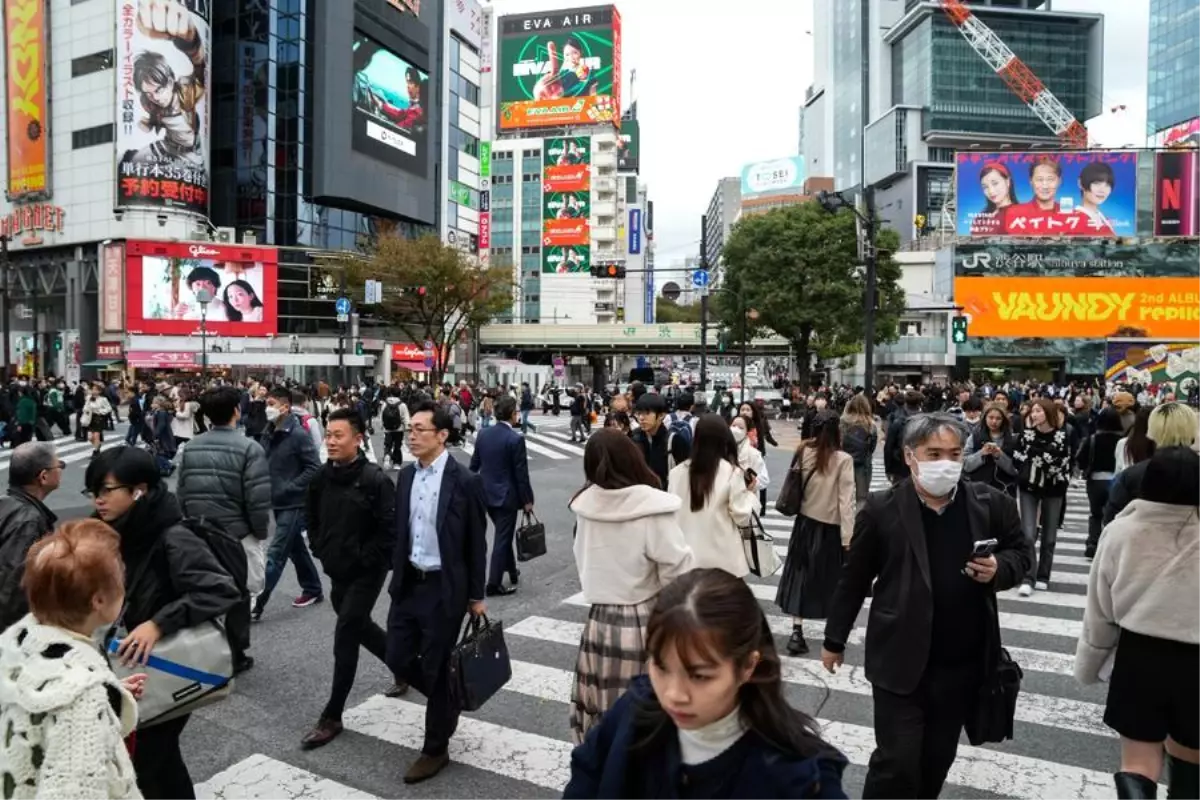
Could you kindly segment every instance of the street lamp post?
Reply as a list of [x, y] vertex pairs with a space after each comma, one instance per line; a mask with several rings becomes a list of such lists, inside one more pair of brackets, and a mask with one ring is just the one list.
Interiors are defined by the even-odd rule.
[[207, 368], [208, 364], [207, 353], [207, 345], [206, 340], [207, 336], [206, 319], [208, 305], [213, 299], [211, 293], [205, 289], [201, 289], [196, 293], [196, 297], [201, 309], [201, 328], [202, 350], [201, 357], [202, 377], [201, 381], [202, 385], [207, 379]]
[[875, 240], [876, 217], [874, 203], [874, 186], [867, 184], [863, 190], [865, 214], [861, 212], [840, 193], [818, 192], [817, 200], [828, 213], [835, 213], [840, 208], [848, 208], [858, 217], [864, 228], [865, 239], [863, 250], [866, 274], [866, 283], [864, 301], [864, 390], [869, 393], [873, 387], [874, 371], [875, 298], [877, 291], [877, 268]]

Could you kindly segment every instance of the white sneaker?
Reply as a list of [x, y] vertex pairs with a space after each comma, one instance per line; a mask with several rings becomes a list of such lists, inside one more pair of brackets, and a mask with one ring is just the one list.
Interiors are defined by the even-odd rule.
[[1035, 588], [1040, 591], [1044, 591], [1048, 590], [1048, 583], [1045, 581], [1037, 581], [1035, 584]]
[[1033, 587], [1028, 584], [1022, 584], [1018, 591], [1019, 596], [1024, 597], [1030, 597], [1033, 592]]

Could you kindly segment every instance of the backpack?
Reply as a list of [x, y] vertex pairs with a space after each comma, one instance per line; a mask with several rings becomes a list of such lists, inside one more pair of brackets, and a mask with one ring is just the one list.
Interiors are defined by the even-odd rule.
[[386, 431], [394, 431], [399, 429], [401, 425], [401, 417], [398, 405], [386, 405], [382, 413], [382, 422]]
[[227, 533], [215, 522], [205, 517], [185, 518], [180, 524], [195, 535], [206, 544], [224, 571], [233, 579], [239, 590], [245, 591], [248, 578], [248, 570], [246, 553], [240, 541]]
[[[682, 435], [690, 448], [693, 438], [693, 433], [690, 420], [680, 418], [673, 414], [669, 423], [668, 430], [670, 435]], [[669, 448], [671, 443], [669, 442]]]

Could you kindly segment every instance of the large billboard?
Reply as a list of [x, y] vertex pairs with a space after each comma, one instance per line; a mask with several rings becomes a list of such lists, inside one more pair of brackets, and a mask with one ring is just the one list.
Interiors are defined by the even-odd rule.
[[362, 32], [355, 31], [354, 42], [352, 92], [352, 147], [358, 151], [421, 177], [426, 176], [429, 126], [429, 74], [407, 62]]
[[1148, 384], [1160, 384], [1165, 382], [1196, 381], [1200, 372], [1200, 344], [1195, 341], [1174, 342], [1147, 340], [1111, 339], [1106, 342], [1106, 366], [1105, 377], [1107, 381]]
[[1015, 276], [1046, 277], [1196, 277], [1200, 272], [1200, 244], [1194, 239], [1170, 239], [1166, 240], [1125, 243], [1115, 240], [1087, 240], [1020, 242], [1009, 240], [975, 241], [955, 244], [953, 254], [954, 274], [960, 277]]
[[807, 177], [803, 156], [792, 156], [771, 161], [748, 164], [743, 167], [741, 174], [741, 193], [743, 197], [751, 197], [759, 195], [788, 193], [797, 194], [801, 192]]
[[1158, 237], [1192, 237], [1200, 235], [1200, 154], [1195, 150], [1158, 151], [1155, 155], [1154, 233]]
[[1170, 339], [1187, 339], [1195, 336], [1200, 326], [1200, 283], [1196, 278], [1056, 277], [957, 277], [954, 283], [954, 300], [969, 318], [971, 336], [996, 337], [1096, 338], [1128, 336]]
[[6, 197], [11, 201], [29, 197], [50, 197], [51, 154], [48, 105], [49, 73], [49, 26], [47, 18], [48, 0], [4, 0], [3, 9], [6, 60], [7, 172]]
[[591, 265], [590, 248], [586, 246], [543, 246], [543, 273], [558, 274], [590, 274]]
[[117, 94], [118, 120], [116, 134], [117, 179], [116, 207], [168, 208], [208, 215], [210, 174], [209, 142], [210, 120], [209, 88], [211, 84], [210, 0], [117, 0]]
[[589, 271], [578, 268], [579, 264], [590, 264], [590, 188], [591, 140], [588, 136], [547, 138], [543, 143], [543, 173], [542, 177], [543, 229], [542, 245], [544, 273]]
[[637, 119], [627, 119], [622, 122], [618, 145], [618, 171], [625, 172], [640, 172], [640, 126]]
[[620, 68], [621, 26], [620, 14], [614, 6], [599, 6], [499, 18], [499, 126], [501, 130], [610, 123], [620, 128]]
[[1081, 237], [1124, 237], [1136, 235], [1137, 151], [1027, 152], [958, 152], [956, 185], [957, 231], [959, 236]]
[[[274, 248], [212, 245], [207, 243], [132, 241], [127, 244], [126, 277], [126, 327], [129, 334], [191, 335], [199, 332], [202, 316], [209, 334], [223, 336], [264, 336], [277, 334], [277, 252]], [[199, 302], [205, 289], [211, 301], [205, 306]]]
[[543, 190], [548, 193], [555, 192], [578, 192], [590, 190], [591, 139], [587, 136], [548, 138], [543, 143]]

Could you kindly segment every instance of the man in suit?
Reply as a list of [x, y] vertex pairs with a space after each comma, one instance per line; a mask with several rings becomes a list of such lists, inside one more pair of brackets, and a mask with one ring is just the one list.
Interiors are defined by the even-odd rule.
[[[525, 440], [512, 428], [516, 421], [516, 399], [506, 394], [495, 403], [495, 411], [498, 424], [485, 429], [478, 435], [469, 469], [481, 476], [488, 514], [494, 526], [493, 546], [485, 591], [488, 596], [513, 594], [520, 579], [514, 552], [514, 537], [519, 509], [530, 513], [535, 505], [529, 474]], [[512, 585], [504, 588], [502, 582], [505, 571], [509, 574]]]
[[[858, 514], [847, 560], [835, 594], [826, 629], [821, 661], [831, 674], [843, 661], [843, 653], [864, 600], [874, 583], [865, 644], [865, 673], [873, 688], [876, 749], [870, 758], [863, 798], [937, 798], [956, 756], [960, 735], [976, 708], [986, 667], [997, 662], [1000, 643], [996, 593], [1019, 585], [1032, 562], [1032, 548], [1022, 536], [1017, 508], [1012, 498], [984, 484], [960, 479], [967, 426], [947, 413], [909, 415], [903, 426], [903, 454], [912, 477], [899, 480], [888, 490], [872, 493]], [[974, 556], [975, 541], [996, 539], [991, 555]]]
[[454, 425], [447, 409], [426, 401], [412, 413], [409, 434], [410, 451], [417, 460], [400, 471], [395, 501], [396, 523], [393, 575], [389, 589], [392, 600], [388, 621], [386, 660], [393, 673], [426, 696], [425, 735], [421, 754], [405, 774], [404, 783], [413, 784], [432, 778], [448, 764], [448, 743], [457, 726], [460, 709], [451, 695], [448, 674], [449, 660], [467, 612], [477, 616], [485, 613], [486, 515], [480, 479], [450, 457], [445, 445]]

